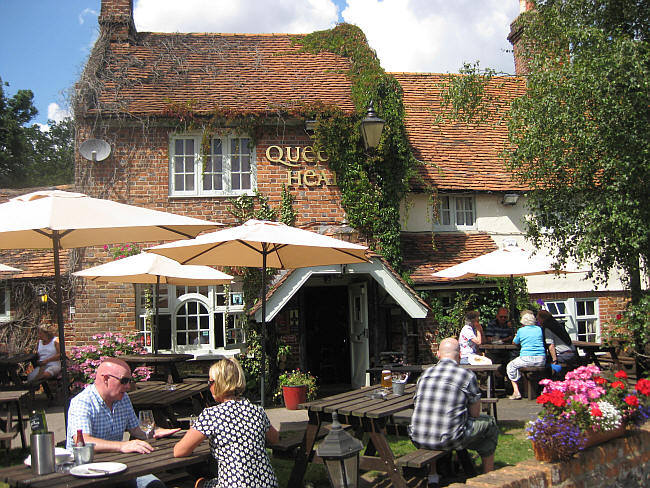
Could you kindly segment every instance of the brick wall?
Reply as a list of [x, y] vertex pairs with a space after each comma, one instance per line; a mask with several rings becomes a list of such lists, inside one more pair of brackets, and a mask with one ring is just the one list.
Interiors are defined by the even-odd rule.
[[473, 487], [512, 488], [544, 488], [548, 487], [571, 488], [592, 488], [637, 487], [650, 486], [650, 423], [646, 423], [641, 430], [629, 433], [625, 436], [588, 449], [577, 454], [569, 462], [544, 463], [533, 459], [469, 479], [465, 484], [450, 484], [449, 488]]
[[[77, 135], [78, 143], [94, 137], [110, 142], [112, 153], [105, 161], [93, 163], [76, 155], [75, 178], [76, 190], [93, 196], [231, 225], [237, 223], [229, 211], [231, 205], [227, 197], [195, 197], [169, 198], [169, 143], [174, 129], [155, 125], [116, 123], [116, 126], [91, 127], [80, 125]], [[296, 168], [267, 160], [266, 154], [269, 146], [279, 146], [285, 155], [290, 149], [292, 156], [296, 155], [296, 147], [304, 148], [313, 144], [303, 127], [270, 128], [256, 140], [257, 187], [259, 192], [270, 200], [272, 206], [277, 209], [281, 201], [282, 185], [287, 185], [294, 198], [294, 209], [297, 215], [296, 226], [317, 231], [322, 227], [342, 225], [346, 215], [340, 203], [341, 197], [338, 186], [321, 184], [289, 186], [288, 171], [312, 171], [334, 181], [334, 176], [326, 162], [320, 161], [310, 153], [306, 158], [315, 160], [310, 162], [301, 157]], [[73, 343], [87, 343], [93, 334], [108, 331], [133, 331], [136, 325], [134, 289], [132, 285], [108, 284], [95, 284], [87, 280], [78, 280], [75, 299], [76, 313], [71, 339]], [[86, 249], [79, 263], [80, 270], [105, 263], [112, 259], [102, 246]], [[137, 243], [144, 248], [158, 243]]]

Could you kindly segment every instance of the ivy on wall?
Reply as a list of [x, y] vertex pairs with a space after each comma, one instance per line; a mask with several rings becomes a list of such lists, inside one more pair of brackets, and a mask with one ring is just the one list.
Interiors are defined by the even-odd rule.
[[[416, 176], [416, 166], [418, 162], [412, 155], [408, 142], [404, 120], [405, 111], [402, 100], [402, 90], [397, 81], [383, 70], [375, 53], [369, 46], [364, 34], [358, 27], [343, 23], [331, 29], [312, 33], [293, 40], [306, 52], [317, 53], [325, 51], [349, 58], [352, 99], [356, 109], [356, 116], [352, 117], [341, 112], [317, 113], [315, 132], [316, 144], [328, 152], [331, 170], [335, 171], [342, 196], [342, 204], [350, 224], [368, 238], [372, 248], [379, 252], [398, 270], [401, 266], [402, 258], [400, 246], [400, 203], [408, 191], [410, 179]], [[379, 147], [375, 150], [365, 151], [360, 134], [360, 124], [371, 100], [377, 112], [386, 122]]]

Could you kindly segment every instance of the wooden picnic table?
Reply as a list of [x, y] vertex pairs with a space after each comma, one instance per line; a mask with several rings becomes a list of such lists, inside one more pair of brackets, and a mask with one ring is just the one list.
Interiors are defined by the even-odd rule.
[[193, 359], [195, 355], [189, 354], [168, 354], [162, 353], [152, 354], [144, 354], [124, 355], [119, 357], [130, 365], [132, 369], [138, 366], [153, 366], [157, 372], [161, 372], [166, 378], [169, 383], [182, 383], [182, 378], [177, 368], [177, 363], [181, 363]]
[[6, 405], [7, 410], [7, 414], [6, 418], [0, 419], [0, 440], [10, 443], [14, 436], [13, 417], [12, 407], [15, 407], [16, 413], [16, 423], [21, 439], [23, 450], [27, 447], [23, 421], [20, 401], [24, 397], [28, 395], [30, 391], [24, 390], [11, 390], [9, 391], [0, 391], [0, 405]]
[[129, 398], [136, 412], [145, 409], [152, 409], [156, 424], [161, 427], [170, 428], [180, 427], [177, 412], [179, 405], [183, 403], [191, 403], [193, 413], [197, 415], [206, 407], [214, 403], [207, 382], [198, 382], [173, 384], [174, 389], [170, 390], [170, 384], [155, 382], [150, 383], [146, 382], [137, 383], [137, 389], [128, 393]]
[[198, 464], [205, 464], [210, 458], [209, 442], [202, 442], [189, 457], [173, 458], [173, 447], [185, 432], [179, 432], [173, 436], [161, 439], [153, 439], [147, 440], [156, 448], [153, 452], [146, 455], [138, 453], [119, 453], [113, 452], [95, 453], [94, 462], [119, 462], [127, 465], [127, 469], [122, 472], [106, 476], [92, 477], [76, 477], [70, 474], [57, 472], [45, 475], [33, 475], [31, 468], [22, 464], [0, 470], [0, 481], [6, 482], [11, 487], [55, 488], [96, 487], [114, 487], [117, 483], [130, 480], [140, 476], [152, 473], [156, 474], [171, 470], [175, 470]]
[[17, 353], [19, 354], [0, 355], [0, 384], [6, 387], [12, 385], [18, 387], [22, 386], [23, 382], [18, 373], [19, 365], [30, 362], [36, 367], [38, 356], [36, 353]]
[[407, 486], [406, 481], [396, 466], [395, 457], [386, 438], [386, 425], [393, 422], [394, 414], [413, 408], [414, 402], [415, 385], [407, 384], [405, 390], [405, 394], [400, 396], [389, 394], [384, 398], [372, 398], [371, 394], [382, 389], [380, 386], [365, 387], [300, 405], [300, 408], [308, 410], [308, 424], [292, 470], [288, 486], [302, 486], [307, 464], [314, 454], [314, 446], [317, 435], [323, 423], [332, 422], [332, 414], [336, 412], [341, 423], [350, 424], [359, 438], [369, 438], [365, 453], [361, 458], [361, 468], [365, 470], [371, 469], [387, 472], [394, 487], [403, 488]]
[[572, 343], [575, 347], [583, 351], [587, 359], [586, 364], [592, 362], [600, 368], [602, 369], [602, 367], [598, 357], [598, 353], [609, 353], [612, 360], [619, 368], [623, 368], [618, 357], [615, 346], [596, 342], [580, 341], [573, 340]]

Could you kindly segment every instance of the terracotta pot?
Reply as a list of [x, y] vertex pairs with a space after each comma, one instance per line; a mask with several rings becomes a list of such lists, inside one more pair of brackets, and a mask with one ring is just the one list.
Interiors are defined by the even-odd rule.
[[298, 386], [282, 386], [284, 402], [285, 406], [288, 410], [297, 410], [300, 403], [304, 403], [306, 401], [307, 389], [307, 385], [300, 385]]
[[622, 437], [625, 433], [625, 427], [619, 427], [619, 428], [607, 431], [601, 432], [594, 432], [587, 434], [587, 442], [584, 449], [601, 444], [615, 438]]

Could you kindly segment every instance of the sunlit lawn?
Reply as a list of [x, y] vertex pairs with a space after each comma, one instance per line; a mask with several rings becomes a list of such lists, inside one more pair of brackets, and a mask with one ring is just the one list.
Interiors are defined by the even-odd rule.
[[[533, 457], [533, 453], [530, 442], [527, 438], [524, 430], [525, 422], [521, 421], [499, 421], [500, 432], [499, 441], [495, 457], [495, 468], [497, 469], [505, 466], [512, 465]], [[306, 486], [310, 485], [314, 488], [325, 488], [330, 486], [327, 477], [324, 466], [319, 464], [310, 464], [305, 477]], [[281, 488], [287, 486], [293, 464], [293, 460], [285, 460], [272, 458], [272, 463], [279, 480]], [[389, 442], [396, 458], [416, 449], [410, 440], [402, 437], [388, 436]], [[379, 472], [368, 472], [363, 476], [367, 479], [385, 475]], [[474, 456], [474, 463], [478, 470], [480, 466], [480, 459], [474, 452], [470, 451]], [[454, 482], [459, 480], [442, 480], [443, 484]]]

